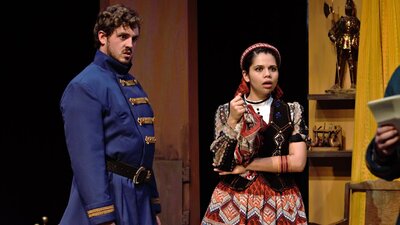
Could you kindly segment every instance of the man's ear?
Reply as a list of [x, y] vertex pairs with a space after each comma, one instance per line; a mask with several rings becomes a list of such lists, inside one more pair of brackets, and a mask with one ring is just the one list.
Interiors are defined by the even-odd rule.
[[105, 32], [100, 30], [98, 33], [98, 38], [102, 46], [103, 46], [105, 45], [107, 40], [107, 36]]

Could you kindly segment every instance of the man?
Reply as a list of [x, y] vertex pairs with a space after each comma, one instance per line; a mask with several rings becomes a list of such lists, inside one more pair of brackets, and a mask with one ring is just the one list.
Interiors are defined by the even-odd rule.
[[64, 122], [65, 135], [73, 173], [73, 178], [69, 201], [59, 225], [147, 225], [162, 224], [157, 215], [161, 210], [156, 182], [152, 169], [155, 149], [154, 123], [154, 115], [147, 95], [138, 81], [129, 71], [134, 51], [140, 32], [140, 19], [136, 11], [120, 5], [114, 5], [99, 13], [94, 29], [95, 44], [97, 49], [93, 62], [89, 65], [73, 79], [66, 88], [61, 99], [60, 106]]
[[[375, 137], [368, 146], [366, 154], [366, 164], [370, 172], [376, 176], [390, 181], [397, 178], [400, 178], [400, 132], [392, 124], [388, 124], [378, 127], [377, 129]], [[385, 97], [396, 95], [400, 95], [400, 67], [399, 65], [392, 75], [391, 79], [390, 79], [385, 91]], [[400, 214], [397, 220], [396, 225], [400, 225]]]
[[[366, 154], [366, 164], [371, 173], [378, 177], [388, 180], [392, 180], [400, 177], [400, 133], [392, 124], [388, 124], [378, 127], [377, 129], [375, 137], [368, 146]], [[399, 65], [395, 71], [394, 71], [385, 91], [385, 97], [396, 95], [400, 94], [400, 67]]]

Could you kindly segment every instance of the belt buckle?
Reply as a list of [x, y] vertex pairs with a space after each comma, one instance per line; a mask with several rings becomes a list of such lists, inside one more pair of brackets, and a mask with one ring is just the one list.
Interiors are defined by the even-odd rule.
[[136, 184], [140, 184], [150, 179], [151, 175], [151, 171], [150, 170], [146, 170], [142, 165], [136, 172], [133, 178], [133, 183]]

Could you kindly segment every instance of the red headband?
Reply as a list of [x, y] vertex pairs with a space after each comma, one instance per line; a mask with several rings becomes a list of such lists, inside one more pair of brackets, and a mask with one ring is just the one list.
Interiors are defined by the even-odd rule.
[[261, 47], [267, 48], [271, 50], [276, 53], [277, 59], [276, 58], [278, 66], [280, 65], [281, 61], [281, 57], [279, 52], [278, 49], [271, 45], [266, 43], [256, 43], [247, 48], [243, 53], [240, 60], [240, 66], [243, 71], [243, 60], [246, 55], [250, 52], [256, 48]]

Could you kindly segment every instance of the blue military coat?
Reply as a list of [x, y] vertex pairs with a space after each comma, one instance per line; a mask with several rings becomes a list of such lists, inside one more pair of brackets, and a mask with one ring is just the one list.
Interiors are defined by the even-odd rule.
[[150, 225], [155, 224], [155, 214], [160, 212], [159, 196], [154, 176], [146, 183], [137, 185], [132, 183], [132, 179], [107, 171], [106, 166], [106, 157], [137, 167], [143, 166], [148, 169], [152, 169], [155, 148], [154, 125], [154, 115], [146, 94], [134, 76], [129, 74], [130, 65], [122, 64], [102, 52], [97, 51], [93, 62], [89, 65], [70, 82], [64, 92], [60, 102], [60, 106], [64, 122], [65, 137], [73, 171], [73, 177], [69, 201], [59, 225], [92, 225], [114, 220], [120, 225]]

